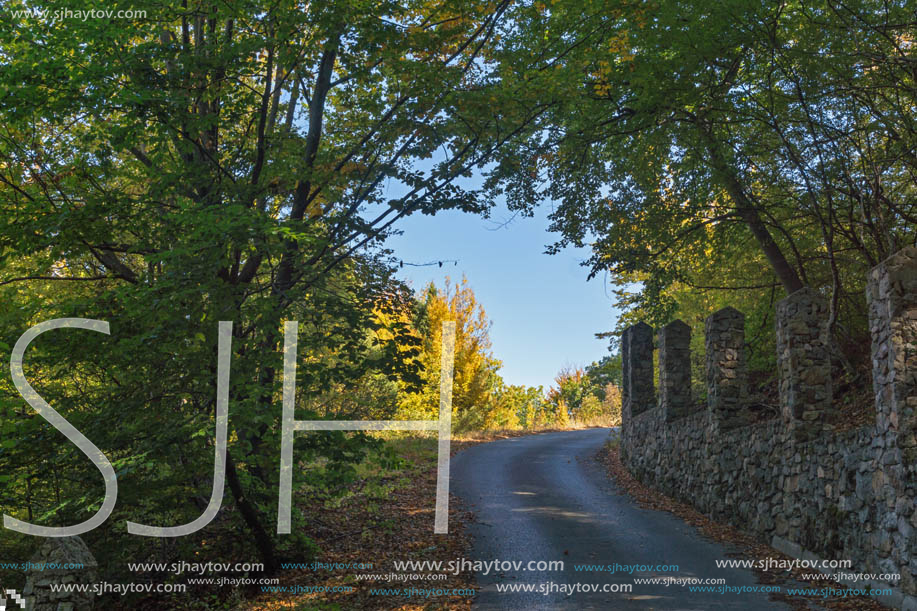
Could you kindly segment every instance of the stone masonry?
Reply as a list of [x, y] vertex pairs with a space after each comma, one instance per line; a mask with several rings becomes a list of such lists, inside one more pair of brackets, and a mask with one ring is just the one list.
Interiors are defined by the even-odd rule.
[[667, 422], [687, 415], [692, 411], [690, 351], [691, 328], [683, 322], [676, 320], [659, 330], [659, 403]]
[[653, 384], [653, 364], [652, 360], [653, 346], [653, 337], [652, 328], [644, 323], [639, 323], [627, 329], [622, 344], [624, 351], [628, 356], [628, 366], [625, 371], [622, 396], [623, 404], [623, 411], [633, 415], [637, 415], [655, 406], [655, 396]]
[[[719, 520], [729, 522], [777, 548], [797, 557], [852, 561], [851, 573], [900, 574], [900, 579], [869, 584], [874, 588], [891, 588], [893, 594], [879, 599], [895, 608], [917, 609], [917, 322], [917, 248], [907, 247], [869, 272], [867, 291], [870, 322], [876, 423], [837, 434], [822, 423], [832, 398], [825, 302], [817, 292], [805, 288], [778, 303], [776, 324], [781, 417], [753, 424], [747, 417], [744, 355], [744, 316], [729, 307], [710, 316], [705, 323], [707, 410], [696, 412], [679, 408], [684, 397], [674, 390], [674, 380], [689, 380], [689, 359], [672, 345], [684, 340], [684, 329], [670, 325], [660, 332], [660, 403], [645, 409], [625, 409], [621, 441], [622, 461], [637, 478]], [[652, 344], [647, 355], [645, 337], [652, 337], [649, 327], [625, 331], [624, 356], [625, 385], [630, 399], [652, 397]]]
[[712, 314], [705, 320], [706, 376], [709, 409], [723, 429], [743, 425], [746, 421], [745, 403], [747, 390], [744, 350], [744, 315], [731, 307], [726, 307]]
[[797, 439], [811, 438], [825, 428], [823, 420], [832, 403], [831, 361], [828, 346], [828, 309], [826, 300], [810, 288], [803, 288], [777, 303], [776, 330], [781, 407], [784, 420], [792, 435]]
[[887, 443], [884, 447], [891, 449], [896, 447], [902, 451], [908, 467], [912, 470], [917, 456], [917, 438], [915, 416], [917, 405], [917, 249], [910, 247], [889, 258], [870, 272], [867, 291], [873, 349], [873, 380], [876, 396], [878, 433]]
[[[27, 611], [91, 611], [94, 607], [94, 594], [90, 592], [52, 592], [51, 585], [68, 584], [90, 584], [98, 582], [97, 562], [87, 546], [80, 537], [46, 538], [30, 562], [38, 567], [27, 572], [26, 584], [22, 593], [26, 601]], [[48, 568], [50, 565], [58, 568]]]

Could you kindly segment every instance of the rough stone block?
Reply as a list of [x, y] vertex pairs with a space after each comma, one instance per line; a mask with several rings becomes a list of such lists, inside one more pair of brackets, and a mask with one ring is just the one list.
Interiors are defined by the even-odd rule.
[[826, 300], [813, 289], [806, 287], [778, 302], [776, 317], [776, 337], [780, 403], [784, 422], [791, 439], [800, 440], [811, 439], [827, 428], [825, 419], [832, 402], [831, 364], [828, 333], [828, 306]]
[[721, 428], [730, 428], [748, 423], [746, 371], [744, 352], [744, 314], [728, 306], [712, 314], [705, 320], [706, 375], [708, 408]]
[[690, 350], [691, 330], [689, 326], [680, 320], [676, 320], [663, 327], [658, 333], [659, 391], [659, 403], [663, 410], [667, 422], [687, 415], [695, 411], [691, 394], [691, 373]]
[[[52, 592], [51, 585], [69, 583], [91, 584], [98, 581], [97, 562], [83, 540], [77, 536], [44, 539], [36, 554], [31, 559], [32, 564], [43, 569], [34, 568], [27, 573], [24, 592], [28, 592], [31, 611], [56, 611], [62, 608], [67, 608], [91, 611], [94, 607], [95, 594], [91, 592]], [[51, 566], [73, 566], [74, 564], [84, 568], [47, 568]]]
[[917, 462], [917, 417], [915, 411], [917, 392], [917, 247], [907, 247], [884, 261], [870, 271], [867, 280], [867, 298], [872, 346], [873, 380], [876, 402], [878, 433], [889, 439], [893, 436], [906, 464], [910, 466]]
[[626, 329], [622, 343], [624, 367], [624, 387], [623, 391], [624, 411], [628, 416], [633, 417], [655, 406], [655, 394], [653, 376], [653, 339], [652, 328], [646, 324], [641, 322]]

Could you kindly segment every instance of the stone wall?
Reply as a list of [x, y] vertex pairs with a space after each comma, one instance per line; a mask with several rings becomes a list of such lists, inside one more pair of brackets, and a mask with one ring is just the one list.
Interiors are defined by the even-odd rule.
[[[660, 404], [646, 409], [624, 409], [621, 445], [622, 460], [637, 478], [721, 521], [732, 523], [791, 555], [853, 561], [851, 573], [900, 573], [901, 579], [872, 585], [896, 592], [882, 601], [900, 608], [917, 609], [917, 460], [917, 249], [910, 246], [876, 267], [869, 273], [867, 295], [870, 316], [876, 412], [876, 424], [838, 434], [823, 422], [832, 402], [830, 355], [827, 339], [827, 308], [823, 298], [808, 287], [786, 298], [777, 305], [777, 346], [781, 417], [755, 424], [750, 417], [745, 378], [744, 325], [742, 314], [730, 308], [714, 313], [705, 321], [707, 406], [700, 411], [683, 405], [683, 396], [673, 392], [669, 381], [686, 379], [690, 356], [671, 348], [672, 341], [683, 346], [684, 331], [660, 332]], [[634, 337], [645, 338], [648, 328], [624, 332], [631, 349], [623, 351], [625, 372], [652, 370], [652, 349], [633, 350]], [[624, 378], [628, 397], [645, 397], [654, 389], [639, 375]]]

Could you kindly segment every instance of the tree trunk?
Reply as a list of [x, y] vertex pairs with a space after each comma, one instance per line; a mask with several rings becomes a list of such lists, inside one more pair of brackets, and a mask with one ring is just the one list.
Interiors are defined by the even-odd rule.
[[265, 574], [274, 574], [279, 569], [279, 565], [273, 540], [263, 526], [261, 518], [256, 507], [249, 502], [242, 489], [237, 473], [235, 464], [229, 452], [227, 452], [226, 461], [226, 472], [228, 484], [242, 516], [252, 533], [261, 560], [264, 565]]
[[762, 221], [756, 208], [745, 206], [740, 206], [738, 212], [750, 229], [757, 240], [773, 269], [788, 295], [800, 290], [804, 286], [796, 271], [787, 260]]
[[762, 220], [757, 205], [745, 191], [735, 172], [727, 163], [720, 153], [718, 145], [709, 127], [704, 121], [700, 119], [698, 126], [704, 140], [714, 173], [733, 201], [739, 215], [751, 231], [768, 260], [774, 272], [784, 287], [787, 295], [801, 289], [804, 285], [796, 270], [792, 267]]

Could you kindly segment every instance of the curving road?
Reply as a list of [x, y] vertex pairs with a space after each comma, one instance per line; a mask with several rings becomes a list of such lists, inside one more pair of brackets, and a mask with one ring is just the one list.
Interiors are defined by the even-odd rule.
[[[591, 429], [520, 437], [476, 445], [459, 453], [452, 459], [451, 488], [478, 517], [471, 527], [474, 560], [524, 561], [564, 561], [564, 571], [512, 570], [477, 572], [478, 594], [474, 601], [474, 609], [663, 609], [694, 610], [737, 609], [789, 609], [783, 604], [770, 601], [767, 593], [748, 592], [727, 594], [689, 592], [688, 587], [636, 584], [630, 593], [589, 592], [563, 593], [559, 588], [576, 584], [631, 584], [635, 578], [665, 576], [725, 579], [728, 586], [760, 586], [750, 570], [716, 568], [715, 560], [728, 558], [729, 549], [700, 537], [694, 529], [670, 514], [641, 509], [615, 488], [593, 456], [609, 438], [609, 429]], [[678, 565], [678, 572], [637, 571], [632, 574], [574, 570], [574, 564]], [[497, 592], [498, 584], [534, 584], [554, 591], [513, 593]]]

